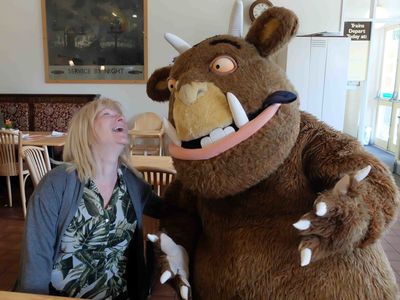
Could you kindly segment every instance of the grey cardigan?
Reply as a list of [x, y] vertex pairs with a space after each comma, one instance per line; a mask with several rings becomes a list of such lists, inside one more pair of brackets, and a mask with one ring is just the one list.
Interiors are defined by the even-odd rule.
[[[52, 268], [60, 250], [61, 238], [76, 212], [78, 208], [79, 202], [83, 195], [84, 183], [80, 182], [75, 171], [67, 172], [65, 165], [55, 168], [45, 175], [33, 193], [28, 203], [24, 237], [21, 252], [19, 276], [16, 285], [16, 291], [44, 294], [48, 294]], [[166, 213], [168, 209], [165, 204], [152, 190], [150, 186], [126, 167], [121, 167], [130, 197], [135, 209], [137, 224], [135, 243], [132, 255], [128, 260], [137, 260], [131, 265], [135, 270], [128, 271], [128, 289], [130, 280], [134, 281], [133, 286], [134, 294], [129, 295], [134, 299], [143, 299], [148, 289], [147, 275], [144, 262], [142, 228], [142, 213], [158, 218]]]

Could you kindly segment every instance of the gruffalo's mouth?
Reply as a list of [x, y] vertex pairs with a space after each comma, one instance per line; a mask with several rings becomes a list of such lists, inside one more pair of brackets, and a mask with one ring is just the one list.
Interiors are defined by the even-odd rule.
[[173, 143], [169, 147], [169, 151], [172, 157], [184, 160], [203, 160], [212, 158], [228, 150], [248, 138], [255, 133], [267, 123], [275, 114], [278, 110], [281, 104], [287, 104], [294, 101], [298, 98], [294, 93], [287, 91], [277, 91], [268, 96], [263, 102], [262, 106], [257, 111], [246, 114], [238, 99], [232, 94], [227, 92], [227, 97], [232, 114], [234, 123], [224, 128], [217, 128], [211, 131], [208, 135], [189, 141], [180, 141], [177, 136], [175, 128], [164, 118], [164, 126], [168, 135]]

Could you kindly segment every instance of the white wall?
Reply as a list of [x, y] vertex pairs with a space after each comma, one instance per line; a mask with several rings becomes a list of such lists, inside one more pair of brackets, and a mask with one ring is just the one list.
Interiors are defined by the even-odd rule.
[[[119, 100], [126, 109], [126, 115], [129, 120], [139, 113], [146, 111], [153, 111], [166, 117], [168, 108], [167, 104], [155, 103], [148, 98], [145, 91], [145, 84], [52, 84], [44, 82], [44, 62], [42, 38], [41, 7], [40, 0], [0, 0], [1, 9], [0, 20], [0, 93], [93, 93]], [[167, 65], [177, 53], [163, 39], [164, 32], [171, 32], [177, 34], [188, 42], [194, 44], [207, 37], [217, 34], [226, 33], [233, 0], [185, 0], [148, 0], [148, 53], [149, 75], [157, 68]], [[340, 23], [341, 0], [273, 0], [274, 5], [290, 7], [297, 13], [300, 19], [300, 34], [324, 31], [339, 31]], [[244, 0], [245, 14], [245, 34], [250, 22], [248, 15], [248, 9], [253, 0]]]

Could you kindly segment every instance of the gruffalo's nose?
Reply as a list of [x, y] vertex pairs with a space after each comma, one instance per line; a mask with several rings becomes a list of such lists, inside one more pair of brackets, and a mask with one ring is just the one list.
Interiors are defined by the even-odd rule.
[[181, 101], [187, 105], [190, 105], [194, 103], [200, 98], [208, 92], [207, 82], [193, 82], [184, 85], [179, 89], [178, 96]]

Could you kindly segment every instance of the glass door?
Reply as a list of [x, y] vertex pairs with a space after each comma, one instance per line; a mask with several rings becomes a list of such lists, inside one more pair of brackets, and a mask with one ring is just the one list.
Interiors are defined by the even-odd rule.
[[399, 128], [400, 108], [400, 102], [396, 102], [392, 103], [392, 111], [391, 124], [389, 133], [389, 137], [388, 150], [391, 152], [396, 153], [398, 148], [398, 142], [396, 142], [400, 139], [398, 137], [399, 132]]
[[378, 94], [378, 105], [375, 130], [375, 144], [380, 147], [396, 154], [398, 145], [397, 140], [400, 111], [400, 101], [399, 97], [400, 79], [400, 24], [385, 27], [385, 33], [380, 82]]

